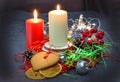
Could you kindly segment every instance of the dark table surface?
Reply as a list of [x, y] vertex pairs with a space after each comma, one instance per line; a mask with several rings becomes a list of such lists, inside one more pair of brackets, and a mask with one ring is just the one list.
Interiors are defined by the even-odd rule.
[[[18, 69], [21, 64], [22, 63], [16, 63], [13, 58], [16, 53], [24, 51], [25, 49], [26, 42], [25, 37], [25, 20], [28, 18], [32, 17], [32, 14], [28, 12], [22, 11], [14, 11], [10, 12], [5, 12], [0, 14], [0, 82], [36, 82], [36, 80], [33, 80], [26, 78], [24, 72], [19, 73], [16, 71], [20, 70]], [[72, 82], [120, 82], [120, 62], [116, 62], [109, 59], [107, 61], [107, 65], [106, 69], [104, 68], [103, 63], [100, 64], [96, 67], [90, 72], [87, 75], [81, 76], [77, 78], [65, 77], [67, 76], [60, 75], [54, 78], [42, 80], [39, 80], [39, 82], [67, 82], [65, 81]], [[111, 52], [112, 50], [112, 55], [119, 59], [120, 59], [120, 49], [119, 45], [120, 39], [120, 27], [119, 29], [120, 23], [119, 17], [120, 15], [118, 11], [118, 13], [114, 13], [109, 16], [105, 16], [105, 15], [90, 11], [85, 11], [83, 12], [69, 12], [69, 18], [73, 18], [74, 19], [78, 18], [80, 14], [82, 14], [86, 17], [93, 17], [98, 18], [100, 19], [102, 24], [101, 28], [105, 30], [108, 34], [109, 33], [112, 38], [116, 44], [116, 45], [113, 46]], [[41, 14], [40, 18], [41, 17], [44, 18], [46, 21], [47, 23], [47, 14]], [[72, 72], [73, 71], [69, 72], [72, 73]], [[69, 26], [70, 28], [70, 23]]]

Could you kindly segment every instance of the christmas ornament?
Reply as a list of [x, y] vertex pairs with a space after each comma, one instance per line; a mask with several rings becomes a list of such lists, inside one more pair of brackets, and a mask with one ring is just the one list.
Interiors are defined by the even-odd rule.
[[62, 53], [60, 55], [60, 61], [65, 61], [66, 55]]
[[87, 74], [88, 73], [90, 69], [89, 70], [88, 62], [84, 61], [85, 60], [81, 60], [77, 62], [76, 68], [76, 72], [81, 75]]

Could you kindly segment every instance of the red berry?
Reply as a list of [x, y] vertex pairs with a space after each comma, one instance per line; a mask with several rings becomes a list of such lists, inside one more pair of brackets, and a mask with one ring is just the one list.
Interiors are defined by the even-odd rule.
[[87, 43], [90, 45], [92, 45], [92, 40], [87, 40]]
[[84, 37], [88, 36], [87, 35], [87, 33], [83, 32], [82, 35]]
[[98, 43], [98, 40], [96, 39], [95, 38], [94, 43]]
[[69, 71], [70, 67], [70, 66], [68, 66], [67, 68]]
[[90, 31], [90, 33], [94, 33], [94, 29], [92, 28]]
[[77, 63], [78, 62], [74, 62], [72, 67], [76, 67]]
[[98, 40], [99, 38], [99, 34], [97, 32], [95, 35]]
[[99, 37], [99, 39], [103, 39], [103, 35], [100, 34]]
[[88, 36], [89, 32], [90, 31], [86, 30], [83, 32], [83, 36], [85, 37]]
[[99, 42], [102, 46], [104, 43], [104, 42], [101, 38], [101, 40], [99, 40]]
[[99, 33], [100, 35], [104, 35], [104, 31], [100, 31]]
[[87, 30], [83, 31], [86, 33], [89, 33], [89, 31]]
[[93, 32], [96, 33], [98, 31], [97, 28], [93, 28]]
[[69, 70], [63, 70], [62, 73], [65, 73]]
[[84, 41], [85, 38], [82, 36], [81, 36], [80, 40]]
[[91, 37], [92, 35], [92, 33], [90, 33], [89, 32], [88, 37]]

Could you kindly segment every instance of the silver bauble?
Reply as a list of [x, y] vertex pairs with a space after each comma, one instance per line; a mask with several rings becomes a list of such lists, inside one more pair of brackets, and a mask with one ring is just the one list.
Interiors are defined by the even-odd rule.
[[81, 60], [77, 62], [76, 68], [76, 72], [81, 75], [87, 74], [89, 71], [88, 62], [84, 61], [85, 60]]
[[65, 61], [66, 55], [62, 53], [60, 55], [60, 61]]

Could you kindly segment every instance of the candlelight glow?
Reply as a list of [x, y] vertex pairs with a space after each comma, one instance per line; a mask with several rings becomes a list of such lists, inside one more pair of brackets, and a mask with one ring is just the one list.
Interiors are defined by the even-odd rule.
[[58, 3], [57, 8], [57, 10], [60, 10], [60, 5]]
[[35, 8], [33, 13], [34, 19], [35, 24], [38, 20], [37, 21], [38, 15], [38, 13], [36, 9]]
[[36, 8], [34, 11], [34, 19], [37, 19], [38, 15]]

